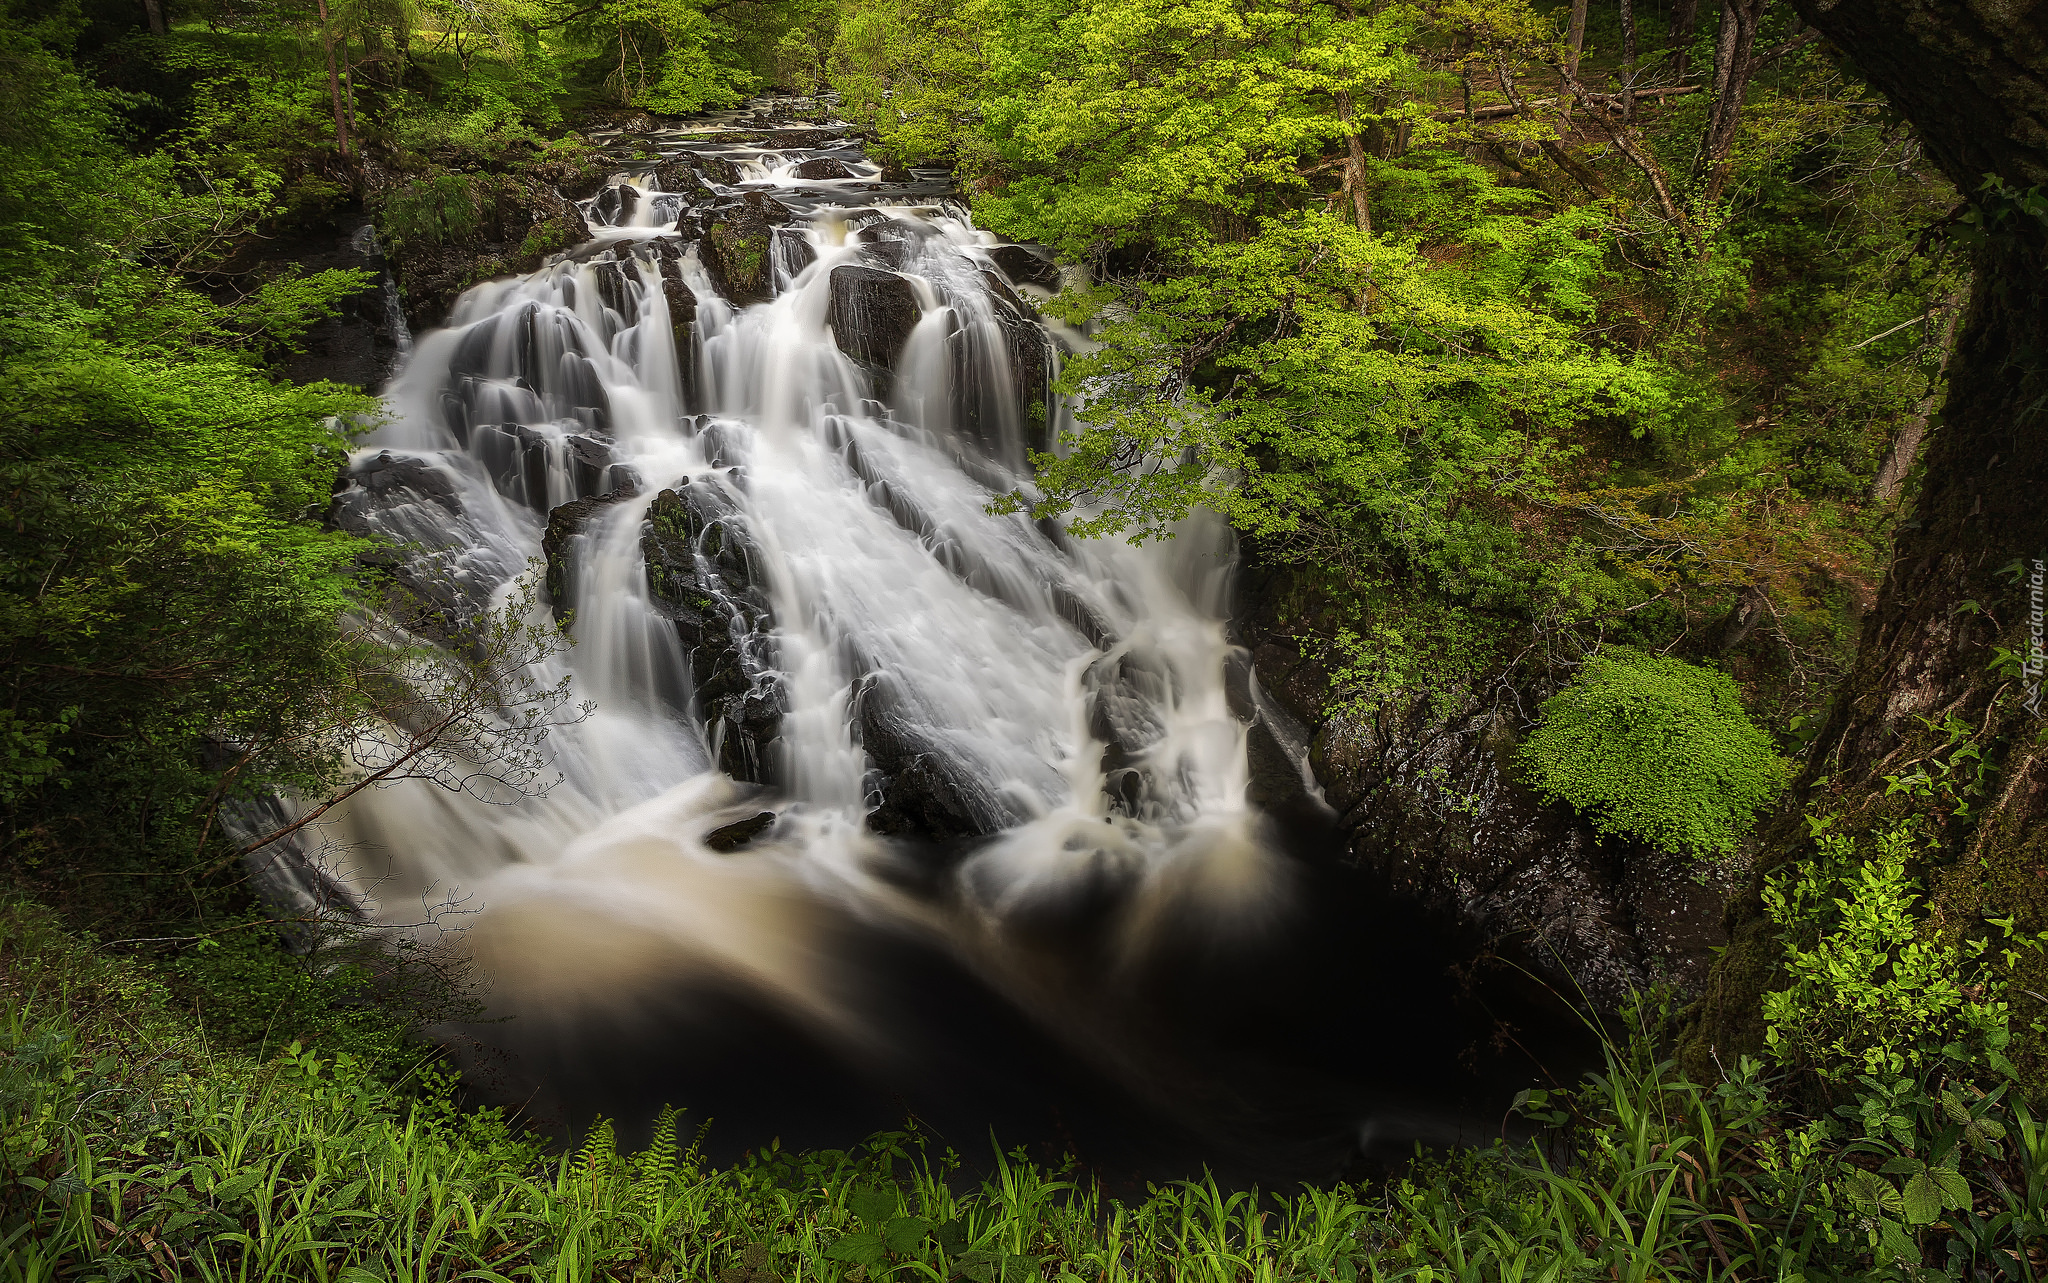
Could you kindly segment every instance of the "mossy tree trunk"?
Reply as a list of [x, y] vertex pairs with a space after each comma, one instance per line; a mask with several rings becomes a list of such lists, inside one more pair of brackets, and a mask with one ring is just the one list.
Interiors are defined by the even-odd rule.
[[[1927, 443], [1920, 497], [1895, 536], [1893, 557], [1875, 609], [1865, 622], [1857, 660], [1785, 809], [1766, 833], [1766, 870], [1810, 854], [1801, 812], [1828, 812], [1859, 828], [1904, 805], [1886, 781], [1951, 742], [1927, 723], [1959, 719], [2001, 772], [1974, 816], [1939, 825], [1943, 855], [1927, 873], [1936, 914], [1944, 926], [1968, 928], [1967, 918], [2016, 914], [2035, 931], [2048, 926], [2048, 697], [2030, 702], [2029, 677], [1996, 662], [1998, 646], [2025, 656], [2034, 634], [2032, 583], [2038, 559], [2048, 559], [2048, 215], [2030, 189], [2048, 190], [2048, 29], [2030, 8], [1939, 0], [1794, 0], [1801, 14], [1915, 125], [1930, 155], [1974, 206], [1962, 226], [1972, 238], [1974, 285], [1949, 366], [1947, 404]], [[1683, 1058], [1689, 1071], [1704, 1074], [1761, 1044], [1760, 998], [1776, 981], [1779, 947], [1754, 888], [1730, 907], [1730, 943], [1687, 1027]], [[2048, 993], [2032, 974], [2024, 987]]]

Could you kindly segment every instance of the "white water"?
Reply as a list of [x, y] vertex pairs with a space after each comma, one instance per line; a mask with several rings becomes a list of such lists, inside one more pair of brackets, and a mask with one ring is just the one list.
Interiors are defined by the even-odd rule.
[[[1114, 894], [1111, 959], [1139, 960], [1156, 923], [1193, 912], [1240, 924], [1265, 920], [1281, 886], [1246, 800], [1245, 730], [1226, 704], [1222, 617], [1234, 557], [1226, 529], [1202, 516], [1165, 544], [1055, 541], [1024, 517], [988, 514], [993, 495], [1023, 483], [1024, 425], [1012, 405], [983, 411], [977, 427], [956, 422], [958, 377], [1002, 387], [1011, 377], [989, 238], [954, 207], [901, 200], [884, 211], [914, 232], [902, 266], [925, 307], [885, 405], [827, 328], [832, 268], [863, 259], [853, 235], [865, 206], [823, 203], [796, 224], [816, 259], [792, 275], [781, 253], [776, 297], [740, 311], [723, 302], [690, 250], [674, 265], [695, 294], [699, 351], [676, 352], [660, 264], [675, 204], [648, 196], [634, 204], [635, 226], [615, 228], [530, 277], [480, 285], [462, 297], [447, 328], [423, 336], [387, 398], [393, 418], [363, 450], [421, 457], [452, 477], [460, 509], [420, 502], [378, 509], [372, 521], [436, 565], [472, 606], [507, 599], [539, 548], [548, 509], [638, 474], [639, 494], [601, 510], [578, 546], [573, 649], [559, 661], [595, 714], [548, 741], [562, 784], [541, 797], [499, 807], [416, 783], [368, 791], [334, 814], [320, 836], [383, 921], [411, 922], [422, 898], [468, 897], [467, 947], [491, 979], [491, 1006], [530, 1021], [565, 1011], [631, 1013], [650, 993], [701, 984], [765, 998], [848, 1048], [887, 1052], [834, 923], [886, 924], [939, 943], [1039, 1015], [1088, 1042], [1086, 990], [1107, 977], [1080, 975], [1011, 932], [1011, 922], [1084, 886]], [[776, 623], [768, 652], [785, 704], [777, 788], [766, 792], [721, 776], [690, 696], [690, 655], [651, 605], [639, 537], [655, 493], [687, 476], [724, 494], [756, 539]], [[998, 832], [954, 847], [914, 892], [904, 875], [936, 857], [865, 828], [877, 775], [850, 726], [862, 681], [882, 683], [921, 744], [942, 756], [978, 814], [1001, 816]], [[750, 147], [743, 186], [859, 200], [865, 179], [800, 183], [787, 156]], [[708, 830], [768, 808], [775, 827], [741, 851], [719, 855], [702, 842]], [[1118, 729], [1128, 749], [1106, 780], [1104, 729]], [[611, 469], [574, 460], [608, 443]]]

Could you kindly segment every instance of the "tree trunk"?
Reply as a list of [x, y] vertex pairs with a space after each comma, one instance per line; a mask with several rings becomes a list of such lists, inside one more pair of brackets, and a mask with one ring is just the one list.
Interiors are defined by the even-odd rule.
[[[1938, 912], [1976, 901], [1970, 916], [2013, 913], [2026, 933], [2048, 925], [2048, 762], [2040, 672], [1995, 662], [1994, 644], [2024, 657], [2033, 650], [2031, 573], [2048, 555], [2048, 288], [2048, 218], [2017, 194], [2048, 183], [2048, 43], [2038, 38], [2038, 15], [2023, 7], [1979, 7], [1962, 0], [1794, 0], [1800, 10], [1917, 129], [1931, 157], [1975, 205], [1984, 234], [1972, 249], [1973, 284], [1949, 364], [1946, 412], [1927, 444], [1923, 486], [1912, 519], [1901, 524], [1876, 606], [1865, 620], [1858, 657], [1783, 809], [1766, 828], [1759, 876], [1811, 853], [1800, 813], [1834, 814], [1850, 829], [1872, 824], [1901, 802], [1888, 796], [1884, 776], [1947, 741], [1920, 719], [1960, 718], [1999, 772], [1997, 796], [1934, 830], [1942, 848], [1926, 878]], [[1689, 1015], [1682, 1050], [1687, 1071], [1708, 1076], [1761, 1045], [1760, 996], [1778, 985], [1781, 949], [1753, 884], [1729, 906], [1730, 945], [1713, 966], [1705, 996]]]
[[1559, 129], [1560, 139], [1568, 136], [1573, 99], [1570, 87], [1577, 74], [1583, 48], [1588, 6], [1588, 0], [1572, 0], [1568, 30], [1565, 74], [1561, 78], [1559, 97], [1561, 107]]
[[1731, 167], [1730, 158], [1746, 90], [1757, 64], [1754, 52], [1755, 38], [1770, 0], [1723, 0], [1720, 26], [1717, 37], [1709, 120], [1702, 142], [1696, 177], [1705, 181], [1700, 203], [1707, 206], [1718, 200]]
[[1624, 90], [1633, 89], [1633, 76], [1638, 55], [1634, 0], [1619, 0], [1619, 15], [1622, 43], [1622, 57], [1625, 76]]
[[1344, 123], [1347, 149], [1342, 190], [1348, 193], [1352, 202], [1357, 228], [1363, 232], [1371, 232], [1371, 224], [1363, 142], [1353, 122], [1353, 102], [1349, 92], [1339, 91], [1334, 95], [1340, 120]]
[[326, 0], [317, 0], [328, 80], [332, 102], [338, 151], [344, 157], [351, 156], [349, 123], [349, 115], [338, 70], [331, 27]]
[[1676, 0], [1673, 7], [1670, 31], [1670, 45], [1673, 52], [1673, 74], [1680, 80], [1684, 80], [1690, 72], [1690, 49], [1696, 25], [1699, 0]]
[[143, 0], [150, 29], [153, 34], [159, 36], [167, 34], [167, 27], [163, 12], [161, 0]]
[[1893, 439], [1873, 481], [1871, 498], [1879, 504], [1888, 505], [1895, 501], [1914, 462], [1943, 390], [1943, 380], [1953, 348], [1957, 321], [1965, 300], [1960, 294], [1945, 301], [1941, 333], [1938, 341], [1940, 355], [1938, 367], [1927, 393]]

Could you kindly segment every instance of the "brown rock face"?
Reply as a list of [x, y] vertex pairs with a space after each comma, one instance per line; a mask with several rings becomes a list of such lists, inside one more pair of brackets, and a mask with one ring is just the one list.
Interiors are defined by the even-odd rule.
[[548, 255], [591, 239], [583, 216], [549, 184], [535, 177], [447, 173], [402, 184], [383, 194], [377, 214], [378, 229], [402, 289], [407, 320], [416, 331], [442, 323], [457, 294], [479, 281], [536, 270]]

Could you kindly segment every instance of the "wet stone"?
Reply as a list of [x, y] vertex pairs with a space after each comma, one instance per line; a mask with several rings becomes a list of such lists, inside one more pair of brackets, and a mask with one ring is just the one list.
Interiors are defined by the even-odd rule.
[[1061, 283], [1059, 268], [1043, 252], [1027, 246], [1013, 244], [998, 246], [990, 251], [990, 256], [1009, 279], [1018, 284], [1033, 284], [1057, 291]]
[[877, 268], [849, 264], [833, 268], [830, 280], [830, 299], [827, 318], [838, 347], [850, 357], [873, 372], [893, 370], [923, 313], [914, 286], [901, 275]]
[[685, 479], [658, 494], [643, 525], [641, 544], [651, 598], [657, 611], [672, 622], [689, 661], [693, 694], [721, 768], [737, 779], [773, 784], [779, 774], [777, 752], [785, 700], [773, 662], [773, 623], [761, 556], [738, 505], [714, 481]]
[[771, 827], [777, 818], [776, 813], [764, 811], [747, 819], [713, 829], [704, 836], [704, 844], [712, 850], [723, 853], [739, 849], [747, 845]]
[[565, 621], [573, 608], [575, 599], [576, 553], [578, 537], [588, 532], [606, 509], [635, 495], [636, 488], [627, 484], [609, 493], [581, 498], [557, 507], [550, 512], [542, 541], [542, 552], [545, 559], [545, 589], [552, 614], [558, 625]]
[[844, 179], [855, 177], [855, 173], [837, 158], [824, 157], [807, 160], [793, 167], [790, 173], [794, 178], [810, 181]]

